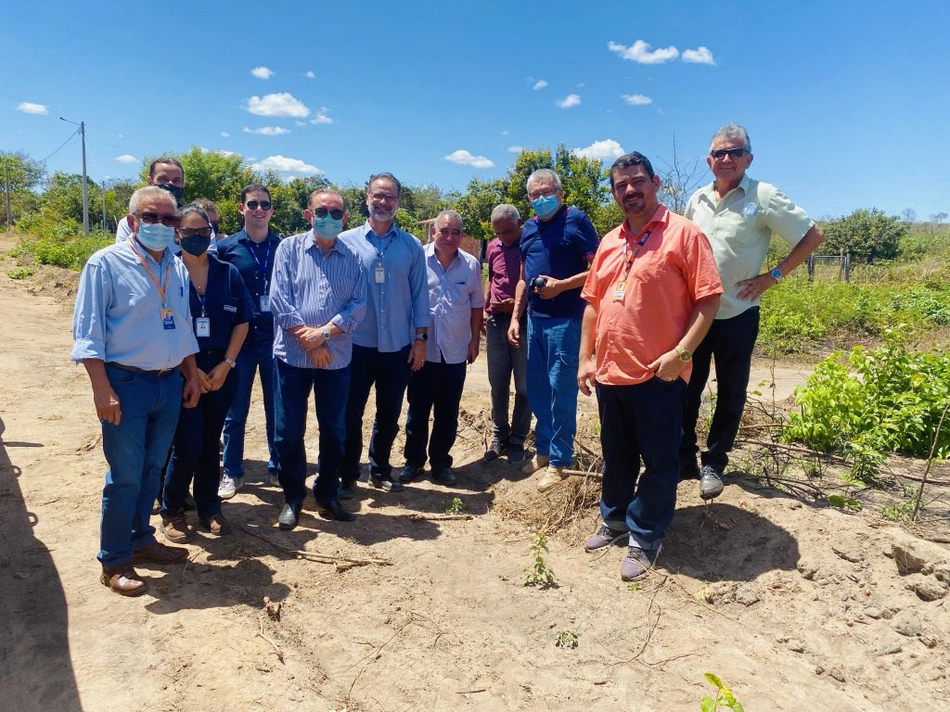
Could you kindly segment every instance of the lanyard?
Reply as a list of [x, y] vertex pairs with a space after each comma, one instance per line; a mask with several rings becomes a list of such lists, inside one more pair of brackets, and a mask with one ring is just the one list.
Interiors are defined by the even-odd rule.
[[201, 309], [201, 316], [202, 318], [206, 317], [206, 311], [205, 306], [206, 300], [206, 296], [198, 293], [196, 289], [196, 295], [199, 301]]
[[248, 249], [258, 268], [259, 272], [266, 284], [268, 281], [268, 266], [270, 258], [271, 248], [271, 244], [268, 239], [267, 246], [267, 251], [265, 255], [263, 263], [259, 259], [253, 242], [248, 238], [251, 244]]
[[381, 251], [371, 240], [370, 243], [376, 252], [378, 260], [378, 264], [381, 266], [383, 258], [386, 252], [395, 240], [395, 236], [391, 237], [388, 242], [385, 242], [386, 236], [377, 236], [383, 245], [383, 249]]
[[167, 306], [166, 292], [168, 285], [170, 270], [170, 264], [166, 264], [164, 279], [164, 286], [160, 285], [154, 274], [143, 257], [136, 248], [130, 238], [126, 238], [126, 241], [136, 256], [139, 262], [144, 268], [159, 292], [163, 306]]
[[624, 256], [626, 264], [625, 275], [629, 274], [631, 268], [634, 261], [652, 233], [652, 229], [645, 232], [639, 240], [633, 251], [632, 255], [628, 255], [629, 247], [628, 240], [624, 239]]

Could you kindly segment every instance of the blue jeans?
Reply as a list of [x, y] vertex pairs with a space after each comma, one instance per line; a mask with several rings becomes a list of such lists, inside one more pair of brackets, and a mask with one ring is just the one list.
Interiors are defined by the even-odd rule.
[[409, 344], [396, 352], [384, 353], [375, 348], [354, 345], [351, 366], [351, 379], [349, 396], [346, 407], [346, 439], [344, 460], [341, 472], [342, 484], [349, 486], [356, 482], [360, 473], [359, 467], [362, 450], [362, 420], [371, 387], [375, 384], [376, 396], [376, 415], [369, 447], [370, 470], [374, 477], [391, 477], [392, 468], [390, 461], [392, 445], [398, 432], [398, 421], [409, 376], [411, 371], [408, 361], [410, 349]]
[[[601, 514], [605, 523], [613, 529], [630, 531], [631, 542], [646, 550], [656, 550], [673, 520], [679, 476], [678, 450], [682, 434], [682, 417], [687, 384], [678, 377], [673, 383], [652, 378], [645, 382], [633, 385], [611, 386], [597, 383], [596, 388], [601, 425], [601, 442], [604, 461], [602, 487]], [[644, 471], [640, 475], [641, 457]]]
[[[511, 319], [511, 313], [489, 314], [486, 323], [486, 343], [488, 376], [491, 387], [493, 441], [514, 446], [523, 446], [530, 429], [531, 409], [527, 395], [527, 347], [523, 341], [519, 347], [512, 346], [507, 340], [507, 332]], [[514, 378], [515, 397], [513, 413], [509, 422], [509, 405], [512, 374]], [[521, 320], [521, 333], [526, 335], [527, 318]]]
[[688, 388], [683, 423], [684, 434], [680, 450], [681, 461], [694, 464], [698, 448], [696, 430], [702, 395], [709, 376], [711, 360], [715, 359], [717, 388], [714, 412], [707, 439], [707, 449], [701, 453], [701, 462], [723, 472], [728, 464], [728, 456], [737, 435], [746, 400], [752, 355], [759, 328], [759, 307], [754, 307], [730, 319], [714, 320], [711, 328], [693, 355], [693, 368]]
[[274, 408], [273, 385], [274, 368], [273, 343], [267, 342], [262, 344], [245, 345], [241, 350], [236, 360], [236, 366], [230, 376], [236, 379], [236, 391], [224, 424], [223, 437], [223, 462], [225, 474], [235, 478], [244, 476], [244, 453], [246, 420], [248, 416], [255, 373], [259, 373], [264, 403], [266, 432], [269, 454], [268, 470], [273, 475], [277, 474], [278, 460], [274, 444]]
[[325, 505], [338, 498], [340, 469], [344, 453], [346, 404], [350, 382], [350, 366], [334, 370], [294, 367], [277, 358], [274, 363], [277, 382], [275, 394], [276, 433], [275, 442], [280, 464], [279, 478], [287, 504], [301, 506], [306, 496], [306, 452], [304, 439], [309, 396], [312, 390], [314, 396], [319, 438], [318, 476], [314, 485], [315, 500], [320, 504]]
[[550, 455], [550, 465], [560, 467], [572, 467], [574, 457], [573, 444], [575, 436], [578, 386], [577, 379], [581, 326], [581, 319], [538, 317], [529, 314], [528, 322], [527, 381], [528, 398], [536, 418], [535, 433], [535, 445], [538, 455]]
[[[404, 452], [407, 465], [420, 468], [426, 463], [426, 446], [428, 440], [428, 458], [433, 470], [451, 467], [454, 458], [449, 454], [457, 435], [459, 408], [466, 375], [466, 363], [451, 364], [427, 361], [419, 371], [411, 373], [408, 385], [408, 410], [406, 426], [406, 441]], [[434, 411], [431, 441], [429, 437], [429, 415]]]
[[106, 374], [120, 402], [121, 414], [120, 424], [102, 423], [103, 452], [109, 465], [102, 497], [102, 506], [99, 561], [105, 566], [113, 567], [130, 562], [133, 550], [155, 544], [154, 529], [149, 523], [152, 506], [158, 494], [161, 472], [172, 443], [181, 406], [183, 380], [177, 370], [163, 377], [131, 372], [106, 363]]
[[[203, 394], [195, 408], [181, 410], [175, 434], [171, 458], [165, 474], [164, 487], [162, 498], [162, 515], [167, 517], [184, 512], [189, 486], [194, 480], [193, 491], [198, 517], [204, 520], [221, 513], [221, 499], [217, 496], [220, 477], [219, 442], [226, 416], [236, 391], [237, 381], [233, 372], [227, 376], [220, 390]], [[207, 373], [223, 359], [224, 351], [200, 352], [196, 355], [198, 367]]]

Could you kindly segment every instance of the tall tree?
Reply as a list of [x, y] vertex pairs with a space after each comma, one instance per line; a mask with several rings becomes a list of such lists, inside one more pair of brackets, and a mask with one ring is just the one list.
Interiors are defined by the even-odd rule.
[[901, 240], [909, 227], [896, 216], [890, 216], [878, 209], [860, 209], [847, 216], [827, 222], [821, 226], [826, 238], [818, 250], [822, 254], [850, 253], [853, 259], [870, 263], [876, 260], [892, 259], [898, 255]]

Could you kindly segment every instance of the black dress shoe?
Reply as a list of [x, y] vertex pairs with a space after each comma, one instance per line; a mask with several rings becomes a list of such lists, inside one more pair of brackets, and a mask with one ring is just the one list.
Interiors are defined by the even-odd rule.
[[278, 518], [279, 529], [284, 530], [292, 530], [297, 526], [299, 516], [301, 509], [301, 505], [294, 505], [287, 503]]
[[338, 499], [335, 499], [325, 503], [318, 502], [318, 507], [321, 513], [326, 517], [333, 520], [348, 522], [354, 521], [356, 517], [354, 513], [344, 508]]

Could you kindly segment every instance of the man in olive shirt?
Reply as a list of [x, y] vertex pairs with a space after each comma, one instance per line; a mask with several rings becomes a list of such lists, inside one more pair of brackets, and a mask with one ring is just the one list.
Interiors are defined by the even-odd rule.
[[[750, 139], [745, 128], [731, 123], [721, 128], [713, 138], [707, 162], [716, 179], [710, 184], [699, 188], [690, 198], [684, 215], [702, 229], [710, 241], [723, 286], [720, 308], [712, 326], [693, 356], [693, 373], [689, 382], [683, 425], [684, 433], [680, 454], [682, 479], [700, 477], [700, 496], [708, 501], [723, 492], [722, 476], [738, 430], [745, 403], [752, 355], [759, 328], [759, 300], [764, 292], [775, 285], [809, 256], [823, 240], [822, 231], [806, 213], [773, 185], [755, 180], [745, 174], [753, 159]], [[696, 456], [699, 449], [695, 431], [701, 399], [713, 357], [716, 364], [717, 396], [706, 448], [701, 454], [701, 468], [697, 467]], [[792, 247], [790, 253], [771, 270], [760, 274], [774, 232]]]

